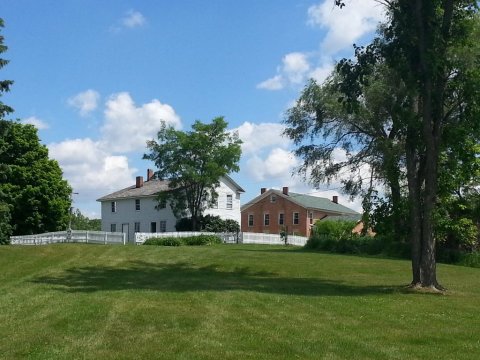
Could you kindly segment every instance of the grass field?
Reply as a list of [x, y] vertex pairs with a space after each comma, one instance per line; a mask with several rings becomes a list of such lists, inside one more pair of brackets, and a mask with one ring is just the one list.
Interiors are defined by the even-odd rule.
[[440, 265], [438, 271], [439, 279], [449, 290], [447, 295], [418, 294], [407, 291], [402, 287], [410, 281], [410, 263], [405, 261], [334, 255], [300, 251], [296, 249], [268, 246], [226, 245], [207, 247], [104, 246], [100, 245], [67, 244], [32, 247], [0, 246], [0, 359], [480, 359], [480, 269]]

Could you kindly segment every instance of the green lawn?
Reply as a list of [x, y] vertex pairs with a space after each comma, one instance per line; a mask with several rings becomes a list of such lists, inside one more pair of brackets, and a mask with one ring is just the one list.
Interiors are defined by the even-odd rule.
[[353, 359], [480, 359], [480, 269], [442, 265], [438, 269], [440, 282], [450, 290], [446, 296], [406, 292], [402, 286], [410, 281], [410, 263], [405, 261], [322, 254], [272, 246], [225, 245], [208, 247], [105, 246], [101, 245], [66, 244], [32, 247], [0, 246], [0, 359]]

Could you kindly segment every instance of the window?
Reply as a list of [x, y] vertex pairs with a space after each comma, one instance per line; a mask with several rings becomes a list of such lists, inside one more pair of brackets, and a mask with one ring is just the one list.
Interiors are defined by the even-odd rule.
[[138, 211], [140, 210], [140, 199], [135, 199], [135, 210]]
[[111, 224], [110, 231], [112, 232], [116, 232], [116, 224]]
[[265, 226], [269, 226], [269, 222], [270, 218], [268, 213], [264, 214], [264, 224]]
[[134, 232], [140, 232], [140, 222], [135, 222], [134, 225]]
[[279, 213], [278, 224], [280, 225], [284, 225], [284, 213]]
[[253, 214], [249, 214], [248, 217], [248, 225], [249, 227], [253, 227], [254, 225], [254, 216]]
[[166, 232], [166, 222], [165, 220], [161, 220], [159, 226], [159, 231], [163, 233], [164, 232]]
[[111, 212], [114, 213], [117, 211], [116, 203], [117, 202], [113, 201], [111, 203]]
[[313, 212], [309, 212], [309, 223], [312, 224], [313, 224]]
[[276, 201], [276, 195], [274, 194], [272, 194], [270, 198], [270, 202], [273, 203], [277, 202]]
[[166, 199], [160, 199], [158, 207], [160, 209], [165, 209], [166, 207]]
[[227, 195], [226, 209], [233, 209], [233, 196], [231, 195]]
[[299, 214], [298, 212], [294, 212], [293, 215], [293, 223], [294, 225], [298, 225], [299, 223]]
[[156, 222], [151, 222], [151, 227], [150, 231], [151, 230], [150, 232], [152, 233], [156, 233], [157, 231]]

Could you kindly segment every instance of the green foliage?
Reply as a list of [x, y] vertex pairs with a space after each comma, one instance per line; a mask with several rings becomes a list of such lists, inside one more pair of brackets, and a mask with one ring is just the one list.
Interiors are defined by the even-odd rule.
[[355, 227], [356, 223], [355, 221], [341, 220], [324, 220], [320, 221], [317, 221], [314, 226], [313, 233], [322, 236], [332, 237], [336, 239], [347, 239], [351, 237], [353, 228]]
[[[12, 231], [11, 220], [11, 207], [6, 201], [6, 196], [1, 187], [1, 184], [5, 182], [7, 173], [9, 169], [8, 166], [0, 161], [0, 244], [7, 244]], [[0, 83], [0, 97], [6, 92], [8, 92], [14, 81], [8, 80], [2, 80]], [[6, 114], [13, 112], [14, 110], [0, 101], [0, 120], [2, 120]], [[5, 135], [0, 131], [0, 155], [6, 151], [6, 146], [2, 138]], [[0, 54], [6, 51], [7, 47], [3, 43], [3, 37], [0, 33]], [[4, 67], [9, 61], [0, 57], [0, 69]], [[0, 18], [0, 31], [4, 25], [3, 19]]]
[[201, 235], [197, 236], [187, 237], [182, 238], [183, 243], [186, 245], [192, 246], [207, 245], [219, 244], [223, 242], [222, 241], [218, 236], [212, 235]]
[[147, 239], [144, 243], [144, 245], [170, 246], [180, 246], [184, 245], [189, 246], [198, 246], [218, 244], [222, 243], [222, 240], [218, 236], [212, 235], [197, 235], [199, 236], [181, 237], [163, 237], [153, 238]]
[[71, 216], [71, 228], [74, 230], [82, 230], [97, 231], [101, 231], [101, 220], [99, 219], [90, 219], [82, 214], [80, 210], [76, 209]]
[[155, 238], [150, 238], [145, 241], [144, 244], [145, 245], [167, 246], [178, 246], [182, 245], [182, 242], [180, 238], [168, 237], [162, 237], [158, 238], [154, 237]]
[[0, 120], [0, 163], [3, 167], [8, 169], [0, 180], [0, 193], [2, 193], [3, 202], [9, 205], [11, 219], [10, 224], [15, 235], [38, 233], [63, 230], [67, 228], [69, 220], [70, 199], [71, 189], [67, 182], [62, 177], [62, 172], [57, 162], [48, 158], [48, 152], [47, 147], [41, 144], [34, 126], [11, 121]]
[[[8, 92], [13, 82], [12, 80], [0, 80], [0, 97], [6, 92]], [[6, 105], [0, 100], [0, 119], [4, 119], [5, 115], [6, 115], [15, 111], [10, 107]], [[0, 55], [8, 49], [6, 45], [4, 45], [4, 38], [0, 33]], [[10, 62], [6, 59], [0, 58], [0, 69], [1, 69]], [[4, 26], [4, 22], [2, 18], [0, 18], [0, 32]]]
[[177, 217], [189, 215], [192, 219], [192, 223], [195, 230], [201, 229], [197, 223], [204, 210], [215, 203], [218, 197], [216, 190], [219, 184], [219, 178], [230, 173], [239, 171], [239, 163], [241, 152], [241, 141], [236, 133], [233, 134], [227, 130], [228, 123], [221, 117], [217, 117], [208, 125], [197, 120], [192, 126], [192, 131], [188, 132], [176, 130], [172, 127], [167, 127], [164, 123], [158, 134], [158, 141], [148, 141], [147, 146], [150, 153], [144, 155], [144, 159], [153, 160], [158, 169], [156, 173], [158, 178], [169, 180], [170, 191], [161, 193], [159, 201], [168, 201], [173, 211]]
[[[231, 233], [236, 233], [240, 231], [240, 227], [237, 221], [230, 219], [223, 219], [218, 216], [207, 215], [199, 217], [197, 224], [202, 231], [220, 233], [230, 232]], [[177, 231], [194, 231], [192, 218], [183, 218], [178, 220], [175, 227]]]

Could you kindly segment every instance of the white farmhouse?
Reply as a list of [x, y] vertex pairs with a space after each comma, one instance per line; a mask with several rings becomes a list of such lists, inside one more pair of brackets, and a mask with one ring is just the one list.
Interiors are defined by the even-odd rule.
[[[134, 232], [165, 232], [176, 231], [175, 226], [177, 220], [168, 204], [158, 205], [157, 197], [160, 192], [168, 190], [168, 181], [155, 179], [153, 170], [148, 169], [146, 182], [142, 176], [137, 176], [135, 185], [120, 190], [97, 199], [101, 204], [101, 213], [102, 231], [121, 232], [127, 233], [128, 242], [134, 242]], [[216, 190], [218, 194], [217, 205], [204, 211], [204, 215], [209, 214], [219, 216], [223, 219], [231, 219], [236, 221], [240, 224], [241, 219], [240, 206], [240, 194], [245, 191], [228, 176], [220, 177], [220, 185]]]

